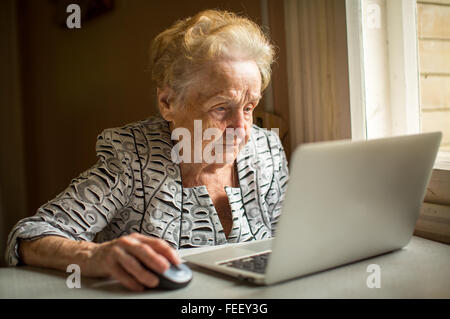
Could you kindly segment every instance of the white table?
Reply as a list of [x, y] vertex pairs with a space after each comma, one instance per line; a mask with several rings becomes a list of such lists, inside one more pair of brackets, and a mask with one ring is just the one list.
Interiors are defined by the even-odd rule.
[[[191, 267], [195, 277], [186, 288], [172, 291], [151, 290], [141, 293], [129, 292], [115, 281], [87, 278], [81, 278], [81, 288], [67, 288], [66, 280], [70, 273], [25, 266], [19, 267], [0, 268], [0, 298], [114, 298], [205, 299], [228, 298], [238, 299], [307, 298], [450, 298], [450, 246], [414, 236], [410, 243], [403, 249], [326, 271], [267, 287], [251, 285], [195, 266]], [[380, 266], [381, 274], [381, 288], [368, 288], [366, 281], [370, 273], [366, 271], [369, 264], [376, 264]], [[190, 252], [182, 251], [182, 255]]]

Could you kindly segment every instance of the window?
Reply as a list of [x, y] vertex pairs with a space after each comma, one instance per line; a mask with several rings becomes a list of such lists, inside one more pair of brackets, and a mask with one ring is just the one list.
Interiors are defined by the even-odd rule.
[[349, 39], [349, 59], [351, 102], [352, 122], [352, 135], [354, 139], [367, 139], [397, 135], [420, 133], [420, 112], [418, 82], [417, 47], [415, 12], [415, 4], [411, 1], [361, 0], [357, 1], [347, 0], [347, 24]]
[[[419, 1], [417, 8], [415, 0], [388, 1], [384, 0], [347, 0], [347, 24], [349, 40], [349, 60], [352, 124], [352, 138], [361, 139], [428, 132], [440, 130], [444, 134], [437, 165], [450, 165], [450, 26], [450, 0], [447, 5]], [[443, 10], [434, 10], [437, 6], [448, 9], [448, 14]]]
[[450, 243], [450, 79], [450, 0], [363, 0], [346, 0], [347, 30], [352, 139], [364, 139], [442, 130], [444, 136], [416, 229], [416, 235], [443, 242]]

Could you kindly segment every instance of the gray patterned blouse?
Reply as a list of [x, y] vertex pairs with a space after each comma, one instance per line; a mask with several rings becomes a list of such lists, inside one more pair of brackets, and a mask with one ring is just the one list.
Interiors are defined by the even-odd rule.
[[227, 239], [219, 218], [205, 186], [183, 188], [179, 165], [171, 161], [172, 140], [168, 123], [160, 117], [151, 117], [119, 128], [105, 129], [98, 137], [96, 150], [99, 160], [95, 165], [72, 180], [69, 186], [55, 198], [40, 207], [35, 215], [21, 220], [15, 225], [8, 237], [6, 260], [11, 265], [19, 265], [18, 240], [30, 240], [49, 235], [56, 235], [75, 240], [102, 242], [135, 232], [164, 239], [176, 249], [257, 240], [273, 236], [287, 185], [288, 177], [287, 162], [279, 137], [273, 132], [253, 126], [250, 139], [238, 155], [236, 163], [239, 179], [239, 187], [225, 187], [232, 212], [232, 229]]

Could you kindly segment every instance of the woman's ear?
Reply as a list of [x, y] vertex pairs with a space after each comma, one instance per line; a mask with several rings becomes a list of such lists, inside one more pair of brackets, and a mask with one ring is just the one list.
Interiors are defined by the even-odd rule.
[[161, 114], [163, 118], [167, 121], [173, 121], [173, 117], [175, 110], [175, 108], [172, 97], [174, 96], [173, 91], [171, 88], [167, 87], [163, 88], [157, 88], [157, 96], [158, 106]]

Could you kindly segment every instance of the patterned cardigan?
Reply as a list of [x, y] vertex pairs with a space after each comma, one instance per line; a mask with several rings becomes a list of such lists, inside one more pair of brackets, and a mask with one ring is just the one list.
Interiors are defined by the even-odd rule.
[[256, 240], [273, 236], [287, 186], [288, 170], [284, 151], [277, 135], [273, 132], [253, 126], [250, 139], [238, 155], [236, 162], [239, 179], [239, 187], [225, 187], [231, 208], [233, 221], [231, 233], [226, 238], [219, 218], [205, 186], [183, 188], [179, 165], [171, 161], [172, 140], [168, 123], [160, 117], [151, 117], [145, 120], [126, 125], [120, 128], [106, 129], [98, 136], [96, 150], [99, 160], [95, 165], [72, 180], [67, 189], [39, 208], [35, 215], [21, 220], [15, 225], [8, 237], [6, 260], [11, 265], [20, 264], [18, 252], [18, 240], [31, 240], [50, 235], [56, 235], [75, 240], [102, 242], [135, 232], [164, 239], [175, 249]]

